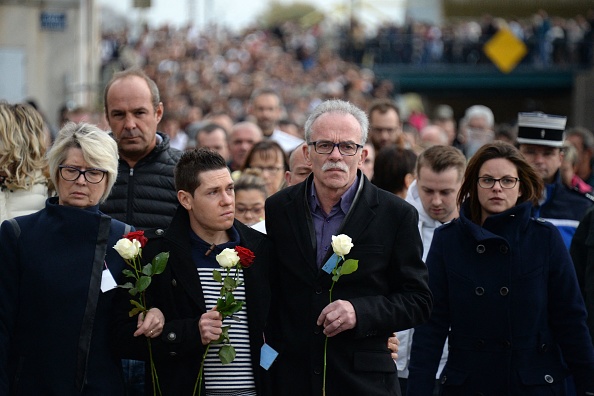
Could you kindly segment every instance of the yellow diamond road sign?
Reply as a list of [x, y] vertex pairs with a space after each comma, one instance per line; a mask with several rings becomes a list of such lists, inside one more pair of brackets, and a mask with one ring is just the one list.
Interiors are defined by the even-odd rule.
[[504, 73], [508, 73], [512, 71], [527, 53], [526, 45], [519, 39], [508, 29], [502, 28], [484, 45], [483, 50], [484, 52], [495, 65]]

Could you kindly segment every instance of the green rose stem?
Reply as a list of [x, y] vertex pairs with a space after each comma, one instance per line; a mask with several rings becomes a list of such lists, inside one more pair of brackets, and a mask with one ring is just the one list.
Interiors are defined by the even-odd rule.
[[[336, 283], [342, 275], [346, 275], [355, 272], [358, 268], [358, 260], [349, 259], [345, 261], [340, 267], [338, 265], [341, 259], [344, 260], [344, 256], [338, 256], [336, 265], [332, 272], [332, 284], [329, 290], [329, 303], [332, 303], [332, 295], [333, 289]], [[327, 358], [327, 351], [328, 337], [327, 335], [324, 343], [323, 374], [323, 386], [322, 390], [324, 396], [326, 395], [326, 380]]]
[[204, 354], [203, 353], [199, 374], [197, 380], [194, 387], [193, 394], [194, 396], [196, 393], [197, 386], [198, 388], [198, 395], [200, 396], [201, 394], [202, 387], [203, 373], [204, 366], [206, 357], [209, 350], [211, 344], [209, 343], [206, 347]]
[[[151, 339], [150, 337], [146, 337], [148, 347], [150, 364], [151, 374], [151, 379], [154, 385], [153, 390], [153, 395], [162, 395], [162, 391], [161, 391], [156, 368], [153, 357]], [[146, 308], [146, 301], [145, 290], [141, 291], [139, 297], [139, 301], [142, 314], [145, 316], [148, 311]], [[131, 263], [125, 260], [130, 267], [135, 271], [136, 279], [140, 279], [144, 274], [137, 268], [137, 265]], [[141, 252], [139, 252], [139, 260], [141, 257]]]
[[[221, 295], [216, 304], [217, 310], [221, 315], [223, 320], [228, 317], [234, 317], [233, 315], [241, 310], [244, 301], [235, 301], [232, 292], [243, 282], [239, 282], [239, 263], [232, 265], [236, 268], [234, 277], [231, 276], [231, 267], [225, 267], [226, 274], [224, 278], [219, 271], [213, 270], [213, 279], [222, 284], [221, 291]], [[202, 357], [199, 373], [196, 381], [192, 396], [196, 395], [196, 391], [198, 388], [198, 395], [201, 395], [203, 377], [205, 361], [207, 354], [212, 343], [223, 344], [218, 354], [222, 364], [229, 364], [234, 360], [236, 355], [234, 347], [230, 343], [228, 331], [230, 326], [223, 326], [221, 335], [218, 340], [213, 341], [208, 344]]]
[[[324, 346], [323, 370], [323, 396], [327, 395], [326, 394], [326, 378], [327, 356], [327, 352], [328, 336], [326, 336]], [[333, 281], [330, 289], [329, 290], [329, 303], [332, 303], [332, 292], [338, 278], [335, 279], [335, 276], [334, 276], [333, 277]], [[337, 257], [337, 260], [335, 268], [332, 272], [335, 275], [336, 273], [336, 266], [337, 268], [340, 261], [340, 257]]]
[[[130, 282], [117, 286], [128, 290], [128, 293], [134, 297], [130, 302], [133, 307], [129, 312], [130, 319], [136, 315], [143, 315], [143, 320], [148, 312], [145, 291], [151, 284], [152, 276], [163, 273], [166, 267], [169, 256], [169, 252], [161, 252], [154, 257], [151, 262], [143, 266], [141, 265], [142, 253], [142, 248], [147, 241], [143, 231], [135, 231], [127, 234], [116, 243], [113, 247], [124, 260], [129, 268], [122, 271], [125, 277], [134, 279], [134, 283]], [[157, 394], [162, 395], [160, 387], [157, 373], [153, 358], [151, 338], [147, 336], [151, 373], [151, 378], [153, 382], [153, 396]]]

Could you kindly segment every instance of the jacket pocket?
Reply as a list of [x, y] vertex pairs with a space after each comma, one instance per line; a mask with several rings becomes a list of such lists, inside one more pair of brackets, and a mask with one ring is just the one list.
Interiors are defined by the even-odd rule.
[[565, 379], [568, 373], [561, 367], [532, 367], [529, 368], [518, 370], [518, 372], [521, 384], [526, 385], [540, 385], [559, 386], [563, 385]]
[[362, 372], [371, 372], [394, 373], [396, 372], [396, 365], [389, 352], [371, 351], [359, 351], [353, 353], [354, 365], [354, 370]]
[[440, 383], [445, 386], [459, 386], [465, 383], [468, 376], [468, 371], [464, 370], [453, 368], [446, 365], [439, 380]]

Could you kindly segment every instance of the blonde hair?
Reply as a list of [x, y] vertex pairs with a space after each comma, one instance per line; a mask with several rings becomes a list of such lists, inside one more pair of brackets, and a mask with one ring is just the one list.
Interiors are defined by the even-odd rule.
[[99, 203], [103, 203], [108, 196], [117, 178], [118, 162], [119, 157], [118, 153], [117, 144], [113, 138], [106, 132], [92, 124], [67, 122], [59, 132], [53, 146], [48, 153], [49, 166], [51, 179], [56, 186], [58, 186], [59, 172], [59, 165], [61, 165], [66, 161], [70, 148], [76, 148], [81, 149], [84, 160], [91, 167], [107, 171], [106, 178], [106, 188], [101, 198]]
[[12, 189], [30, 189], [39, 179], [38, 171], [42, 172], [47, 179], [48, 171], [48, 165], [45, 157], [47, 145], [45, 125], [41, 116], [33, 107], [23, 104], [10, 105], [6, 102], [0, 102], [0, 170], [7, 175], [5, 185]]

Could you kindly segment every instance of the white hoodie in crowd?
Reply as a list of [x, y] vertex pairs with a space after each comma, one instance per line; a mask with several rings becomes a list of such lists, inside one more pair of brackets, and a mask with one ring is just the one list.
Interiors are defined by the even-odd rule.
[[[423, 247], [423, 261], [425, 261], [432, 241], [435, 229], [444, 224], [430, 217], [424, 210], [418, 191], [417, 180], [414, 180], [409, 187], [405, 200], [417, 209], [419, 216], [418, 228], [422, 239]], [[396, 362], [399, 378], [408, 378], [409, 370], [410, 356], [413, 338], [414, 328], [397, 332], [397, 337], [400, 342], [398, 354], [398, 358]], [[447, 360], [448, 353], [446, 340], [436, 377], [439, 378]]]

